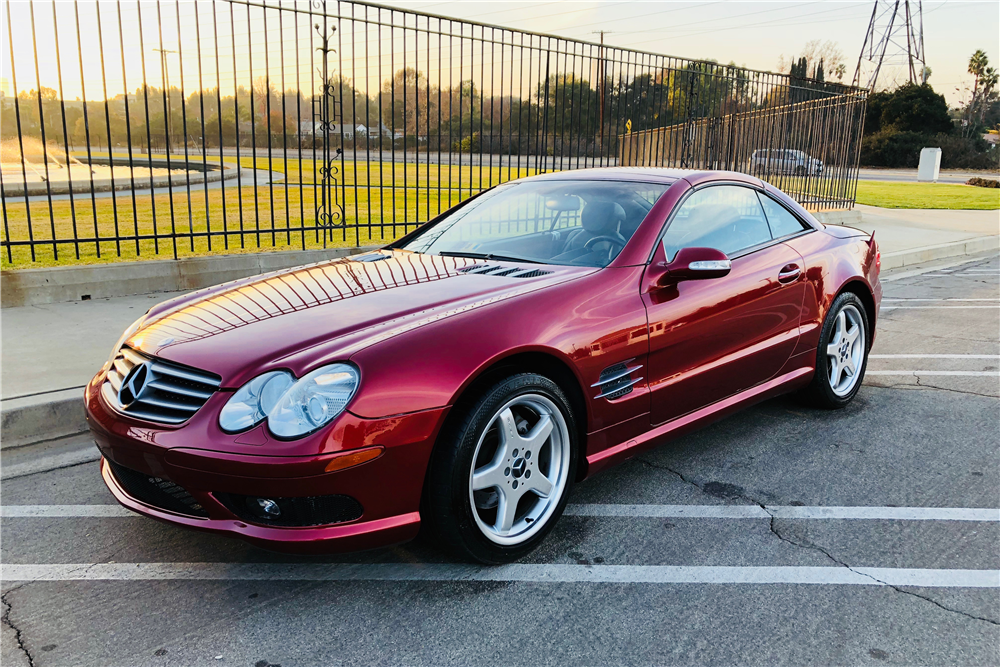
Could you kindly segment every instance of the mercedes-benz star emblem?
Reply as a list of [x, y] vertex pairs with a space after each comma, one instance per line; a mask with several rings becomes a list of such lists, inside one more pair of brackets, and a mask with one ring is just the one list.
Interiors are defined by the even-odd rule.
[[118, 399], [122, 408], [126, 408], [140, 398], [148, 383], [152, 378], [148, 363], [142, 363], [134, 366], [123, 379], [122, 384], [118, 392]]

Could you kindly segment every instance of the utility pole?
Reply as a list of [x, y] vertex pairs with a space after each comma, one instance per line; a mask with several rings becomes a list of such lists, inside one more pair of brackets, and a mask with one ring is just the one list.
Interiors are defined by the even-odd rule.
[[600, 34], [600, 41], [598, 67], [599, 105], [599, 125], [602, 150], [604, 142], [604, 122], [605, 100], [605, 78], [604, 35], [613, 31], [599, 30], [591, 34]]
[[169, 139], [170, 135], [170, 115], [169, 111], [170, 103], [170, 92], [168, 72], [168, 68], [166, 64], [166, 54], [174, 54], [179, 52], [173, 50], [154, 48], [153, 52], [159, 52], [161, 63], [161, 80], [165, 86], [166, 98], [168, 101], [167, 108], [164, 109], [166, 135], [168, 139], [166, 149], [168, 155], [170, 151]]
[[909, 82], [919, 84], [926, 82], [926, 61], [925, 57], [921, 0], [875, 0], [872, 12], [853, 80], [853, 85], [866, 87], [873, 91], [880, 76], [888, 65], [898, 72], [898, 68], [906, 68]]

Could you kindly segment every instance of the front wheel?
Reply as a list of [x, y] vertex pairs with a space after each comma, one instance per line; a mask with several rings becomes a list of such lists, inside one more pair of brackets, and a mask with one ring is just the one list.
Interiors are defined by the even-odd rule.
[[869, 326], [864, 306], [856, 294], [845, 292], [837, 297], [828, 313], [822, 329], [817, 354], [815, 374], [811, 384], [803, 392], [803, 398], [817, 407], [832, 409], [844, 408], [854, 397], [860, 388], [866, 368], [868, 356]]
[[528, 373], [511, 376], [495, 384], [459, 416], [450, 432], [445, 432], [435, 451], [428, 474], [424, 520], [445, 545], [460, 556], [491, 565], [514, 561], [536, 548], [564, 510], [576, 466], [576, 427], [571, 407], [560, 387], [544, 376]]

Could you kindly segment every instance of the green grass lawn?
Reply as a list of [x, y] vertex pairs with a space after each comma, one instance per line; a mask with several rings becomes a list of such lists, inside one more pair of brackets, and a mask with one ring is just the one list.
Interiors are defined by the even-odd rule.
[[[226, 189], [205, 189], [193, 184], [190, 199], [185, 188], [175, 188], [173, 198], [166, 194], [133, 196], [124, 191], [115, 197], [53, 201], [51, 212], [47, 201], [34, 201], [27, 208], [22, 198], [10, 197], [4, 202], [4, 239], [40, 241], [33, 258], [27, 246], [13, 246], [10, 260], [4, 251], [0, 263], [4, 269], [11, 269], [171, 258], [184, 256], [330, 247], [351, 247], [386, 244], [481, 189], [532, 172], [464, 165], [346, 162], [337, 177], [346, 187], [337, 190], [347, 227], [332, 229], [324, 241], [322, 232], [302, 228], [315, 225], [316, 163], [307, 159], [258, 159], [241, 158], [241, 165], [285, 173], [285, 180], [254, 188], [252, 177], [227, 181]], [[1000, 209], [1000, 190], [960, 185], [859, 181], [857, 203], [889, 208]], [[827, 182], [798, 183], [781, 183], [786, 192], [799, 189], [826, 196], [846, 196], [825, 191]], [[209, 230], [223, 235], [196, 236]], [[88, 239], [101, 238], [74, 244], [73, 239]], [[226, 156], [225, 162], [235, 162], [237, 158]], [[133, 237], [116, 242], [113, 237]]]
[[[53, 201], [51, 211], [47, 201], [34, 201], [26, 208], [23, 198], [9, 197], [5, 202], [4, 237], [12, 240], [63, 241], [36, 246], [34, 258], [27, 246], [13, 246], [10, 260], [4, 251], [0, 263], [4, 269], [32, 268], [174, 257], [174, 242], [178, 256], [332, 247], [351, 247], [386, 244], [480, 190], [529, 172], [497, 167], [458, 165], [346, 162], [337, 177], [345, 188], [335, 188], [348, 227], [331, 229], [324, 240], [322, 231], [301, 229], [315, 225], [316, 199], [319, 195], [314, 160], [256, 158], [241, 158], [241, 166], [286, 173], [285, 180], [255, 187], [253, 177], [227, 180], [225, 190], [192, 184], [189, 198], [185, 187], [174, 187], [174, 194], [136, 195], [124, 192], [115, 197]], [[91, 240], [75, 244], [71, 240], [101, 238], [99, 245]], [[225, 162], [235, 162], [237, 158], [226, 156]], [[215, 236], [196, 236], [209, 231]], [[114, 241], [113, 237], [133, 237]]]
[[983, 188], [958, 184], [889, 182], [867, 181], [862, 180], [858, 182], [857, 203], [884, 208], [919, 209], [943, 209], [958, 210], [962, 209], [987, 210], [1000, 209], [1000, 189]]

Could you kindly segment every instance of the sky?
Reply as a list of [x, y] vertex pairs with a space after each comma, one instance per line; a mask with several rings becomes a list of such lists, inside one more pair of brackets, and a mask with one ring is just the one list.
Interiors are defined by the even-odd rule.
[[[266, 70], [276, 82], [284, 75], [287, 87], [316, 88], [310, 59], [315, 57], [314, 17], [306, 13], [267, 11], [268, 25], [260, 8], [209, 0], [164, 0], [159, 3], [107, 2], [56, 0], [12, 0], [0, 4], [0, 88], [7, 95], [12, 89], [11, 53], [19, 92], [41, 85], [58, 89], [61, 83], [64, 99], [102, 99], [125, 90], [134, 91], [144, 79], [156, 87], [163, 77], [187, 90], [218, 85], [227, 94], [237, 85], [246, 85]], [[844, 83], [851, 83], [875, 0], [842, 0], [825, 2], [714, 0], [699, 2], [661, 0], [617, 2], [610, 0], [483, 1], [383, 0], [383, 5], [595, 42], [603, 29], [606, 44], [662, 54], [734, 64], [775, 72], [810, 41], [833, 42], [842, 51], [847, 69]], [[1000, 67], [1000, 1], [932, 0], [923, 3], [926, 63], [933, 70], [929, 81], [954, 107], [966, 99], [973, 79], [966, 71], [969, 57], [976, 48], [985, 50], [995, 66]], [[374, 22], [367, 28], [367, 38], [356, 37], [358, 59], [367, 44], [370, 54], [402, 50], [401, 31], [395, 31], [395, 47]], [[374, 95], [389, 70], [399, 67], [399, 59], [367, 72], [346, 72], [362, 89]], [[407, 49], [424, 57], [437, 47], [423, 36], [414, 44], [411, 30]], [[269, 6], [309, 8], [307, 0], [265, 0]], [[351, 5], [328, 0], [328, 11], [349, 13]], [[899, 68], [889, 67], [882, 82], [905, 76]], [[345, 39], [338, 56], [349, 61], [351, 55]], [[340, 37], [346, 37], [351, 25], [343, 20]], [[217, 45], [212, 31], [221, 35]]]
[[[384, 4], [517, 28], [594, 41], [600, 38], [594, 31], [605, 30], [605, 43], [689, 58], [732, 62], [755, 69], [777, 71], [780, 60], [798, 54], [809, 40], [833, 41], [838, 44], [848, 67], [847, 84], [853, 75], [873, 10], [874, 1], [803, 2], [799, 1], [769, 2], [734, 0], [699, 2], [675, 2], [667, 0], [591, 1], [565, 0], [535, 1], [389, 1]], [[975, 49], [984, 49], [995, 67], [1000, 68], [1000, 1], [932, 0], [923, 2], [925, 57], [932, 74], [928, 82], [954, 106], [969, 95], [954, 89], [972, 86], [972, 76], [967, 73], [968, 59]]]

